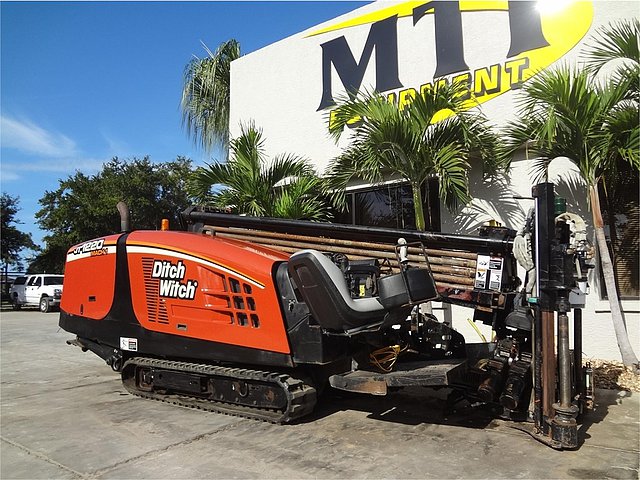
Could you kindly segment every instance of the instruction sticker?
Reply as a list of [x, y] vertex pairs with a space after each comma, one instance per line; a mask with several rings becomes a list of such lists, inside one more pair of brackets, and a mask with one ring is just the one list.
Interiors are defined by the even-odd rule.
[[502, 263], [503, 259], [499, 257], [491, 257], [489, 263], [489, 269], [492, 270], [501, 270], [502, 268]]
[[501, 287], [502, 281], [502, 276], [503, 258], [499, 257], [491, 257], [489, 264], [490, 277], [489, 282], [489, 289], [499, 291]]
[[501, 285], [502, 281], [502, 272], [500, 271], [495, 270], [491, 272], [491, 277], [489, 285], [489, 289], [494, 290], [500, 290]]
[[121, 350], [130, 351], [138, 351], [138, 341], [136, 338], [120, 337], [120, 348]]
[[499, 257], [492, 257], [488, 255], [478, 255], [477, 260], [477, 265], [474, 285], [476, 289], [487, 289], [499, 291], [501, 288], [503, 272], [503, 258]]
[[487, 274], [490, 262], [490, 257], [486, 255], [478, 255], [477, 260], [477, 266], [475, 280], [475, 288], [480, 289], [485, 289], [487, 284]]

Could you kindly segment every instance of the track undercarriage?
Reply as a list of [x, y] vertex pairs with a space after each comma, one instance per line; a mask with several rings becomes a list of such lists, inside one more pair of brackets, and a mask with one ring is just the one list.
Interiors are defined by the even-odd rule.
[[309, 414], [316, 404], [316, 391], [309, 381], [283, 373], [182, 362], [162, 360], [142, 357], [134, 357], [125, 362], [122, 369], [122, 380], [125, 387], [130, 393], [142, 397], [199, 409], [256, 419], [273, 423], [287, 423]]

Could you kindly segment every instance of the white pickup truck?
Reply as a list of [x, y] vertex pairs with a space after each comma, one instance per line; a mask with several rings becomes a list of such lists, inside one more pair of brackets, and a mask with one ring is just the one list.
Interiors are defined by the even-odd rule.
[[17, 278], [11, 288], [10, 295], [14, 310], [18, 310], [23, 306], [34, 306], [39, 308], [41, 312], [46, 313], [59, 306], [62, 293], [63, 279], [63, 275], [43, 274], [37, 274]]

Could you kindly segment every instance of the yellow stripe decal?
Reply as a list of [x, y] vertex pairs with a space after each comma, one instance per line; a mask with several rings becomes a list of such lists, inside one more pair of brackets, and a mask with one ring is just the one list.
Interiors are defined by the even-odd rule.
[[223, 265], [219, 264], [208, 259], [196, 256], [172, 249], [168, 249], [165, 247], [150, 246], [149, 244], [139, 245], [135, 245], [127, 244], [127, 253], [151, 254], [162, 255], [192, 261], [238, 277], [244, 281], [252, 284], [261, 289], [265, 288], [264, 284], [260, 282]]
[[[420, 1], [413, 0], [365, 14], [313, 32], [306, 36], [309, 37], [318, 35], [351, 27], [373, 23], [390, 17], [396, 15], [400, 18], [405, 17], [411, 17], [415, 8], [426, 3], [424, 0]], [[484, 11], [508, 11], [508, 0], [485, 1], [461, 0], [459, 4], [461, 12]], [[433, 14], [433, 7], [425, 13]]]

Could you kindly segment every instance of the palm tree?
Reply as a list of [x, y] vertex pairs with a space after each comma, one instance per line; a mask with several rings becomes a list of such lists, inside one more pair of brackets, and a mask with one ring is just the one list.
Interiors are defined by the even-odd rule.
[[629, 97], [638, 101], [640, 93], [640, 49], [638, 40], [640, 29], [640, 20], [636, 18], [623, 20], [601, 27], [595, 34], [593, 39], [587, 46], [584, 56], [586, 67], [589, 72], [596, 75], [605, 67], [613, 64], [613, 72], [611, 76], [612, 83], [628, 82], [631, 78], [628, 91]]
[[587, 71], [562, 67], [555, 70], [541, 73], [525, 84], [524, 93], [520, 106], [520, 118], [509, 125], [506, 132], [508, 148], [512, 153], [527, 142], [529, 150], [538, 156], [535, 166], [537, 173], [543, 174], [550, 161], [558, 157], [566, 157], [575, 163], [587, 185], [598, 249], [607, 293], [610, 303], [614, 328], [623, 361], [627, 365], [631, 366], [639, 362], [630, 344], [618, 298], [611, 258], [606, 242], [598, 188], [606, 174], [610, 174], [619, 162], [626, 162], [638, 172], [638, 102], [630, 100], [629, 91], [635, 79], [627, 77], [603, 86], [594, 81]]
[[[588, 71], [597, 77], [603, 69], [611, 71], [608, 80], [616, 85], [630, 80], [627, 98], [618, 106], [616, 114], [611, 120], [613, 131], [624, 131], [625, 125], [637, 123], [637, 109], [633, 107], [640, 99], [640, 50], [638, 40], [640, 29], [640, 19], [625, 19], [602, 27], [598, 30], [584, 52], [583, 59]], [[616, 193], [630, 188], [637, 191], [637, 174], [634, 179], [633, 169], [628, 163], [632, 158], [625, 161], [618, 160], [612, 163], [610, 168], [603, 175], [602, 188], [608, 219], [614, 218], [614, 205], [621, 196]], [[609, 220], [609, 232], [611, 241], [614, 245], [618, 239], [615, 222]], [[640, 148], [639, 141], [635, 146], [636, 151]], [[617, 263], [614, 257], [613, 264]]]
[[241, 56], [239, 41], [232, 39], [223, 43], [213, 52], [203, 44], [208, 56], [202, 59], [195, 57], [187, 65], [185, 69], [181, 104], [183, 125], [196, 144], [200, 146], [207, 152], [211, 152], [214, 147], [219, 146], [227, 153], [229, 134], [230, 77], [230, 66], [232, 61]]
[[329, 218], [329, 209], [322, 195], [322, 181], [317, 176], [312, 166], [305, 160], [297, 156], [289, 154], [278, 155], [270, 162], [265, 158], [263, 132], [252, 124], [241, 127], [241, 135], [230, 142], [230, 157], [226, 162], [210, 164], [196, 169], [189, 180], [188, 187], [190, 194], [200, 202], [223, 208], [231, 208], [235, 213], [261, 216], [318, 220], [325, 220]]
[[335, 198], [338, 203], [344, 202], [344, 189], [351, 180], [358, 178], [374, 184], [379, 183], [390, 174], [399, 175], [411, 185], [413, 196], [417, 230], [424, 230], [425, 226], [423, 207], [422, 188], [430, 177], [438, 177], [440, 198], [451, 211], [470, 200], [467, 175], [472, 157], [477, 155], [484, 160], [487, 171], [494, 172], [499, 166], [496, 161], [498, 140], [489, 127], [485, 118], [480, 112], [468, 112], [468, 89], [459, 82], [450, 84], [438, 84], [430, 90], [416, 96], [408, 105], [401, 109], [375, 92], [366, 94], [362, 99], [344, 99], [335, 111], [330, 126], [330, 132], [336, 140], [340, 138], [346, 126], [356, 118], [361, 120], [353, 133], [352, 141], [346, 151], [332, 162], [327, 171], [330, 186], [336, 191]]

